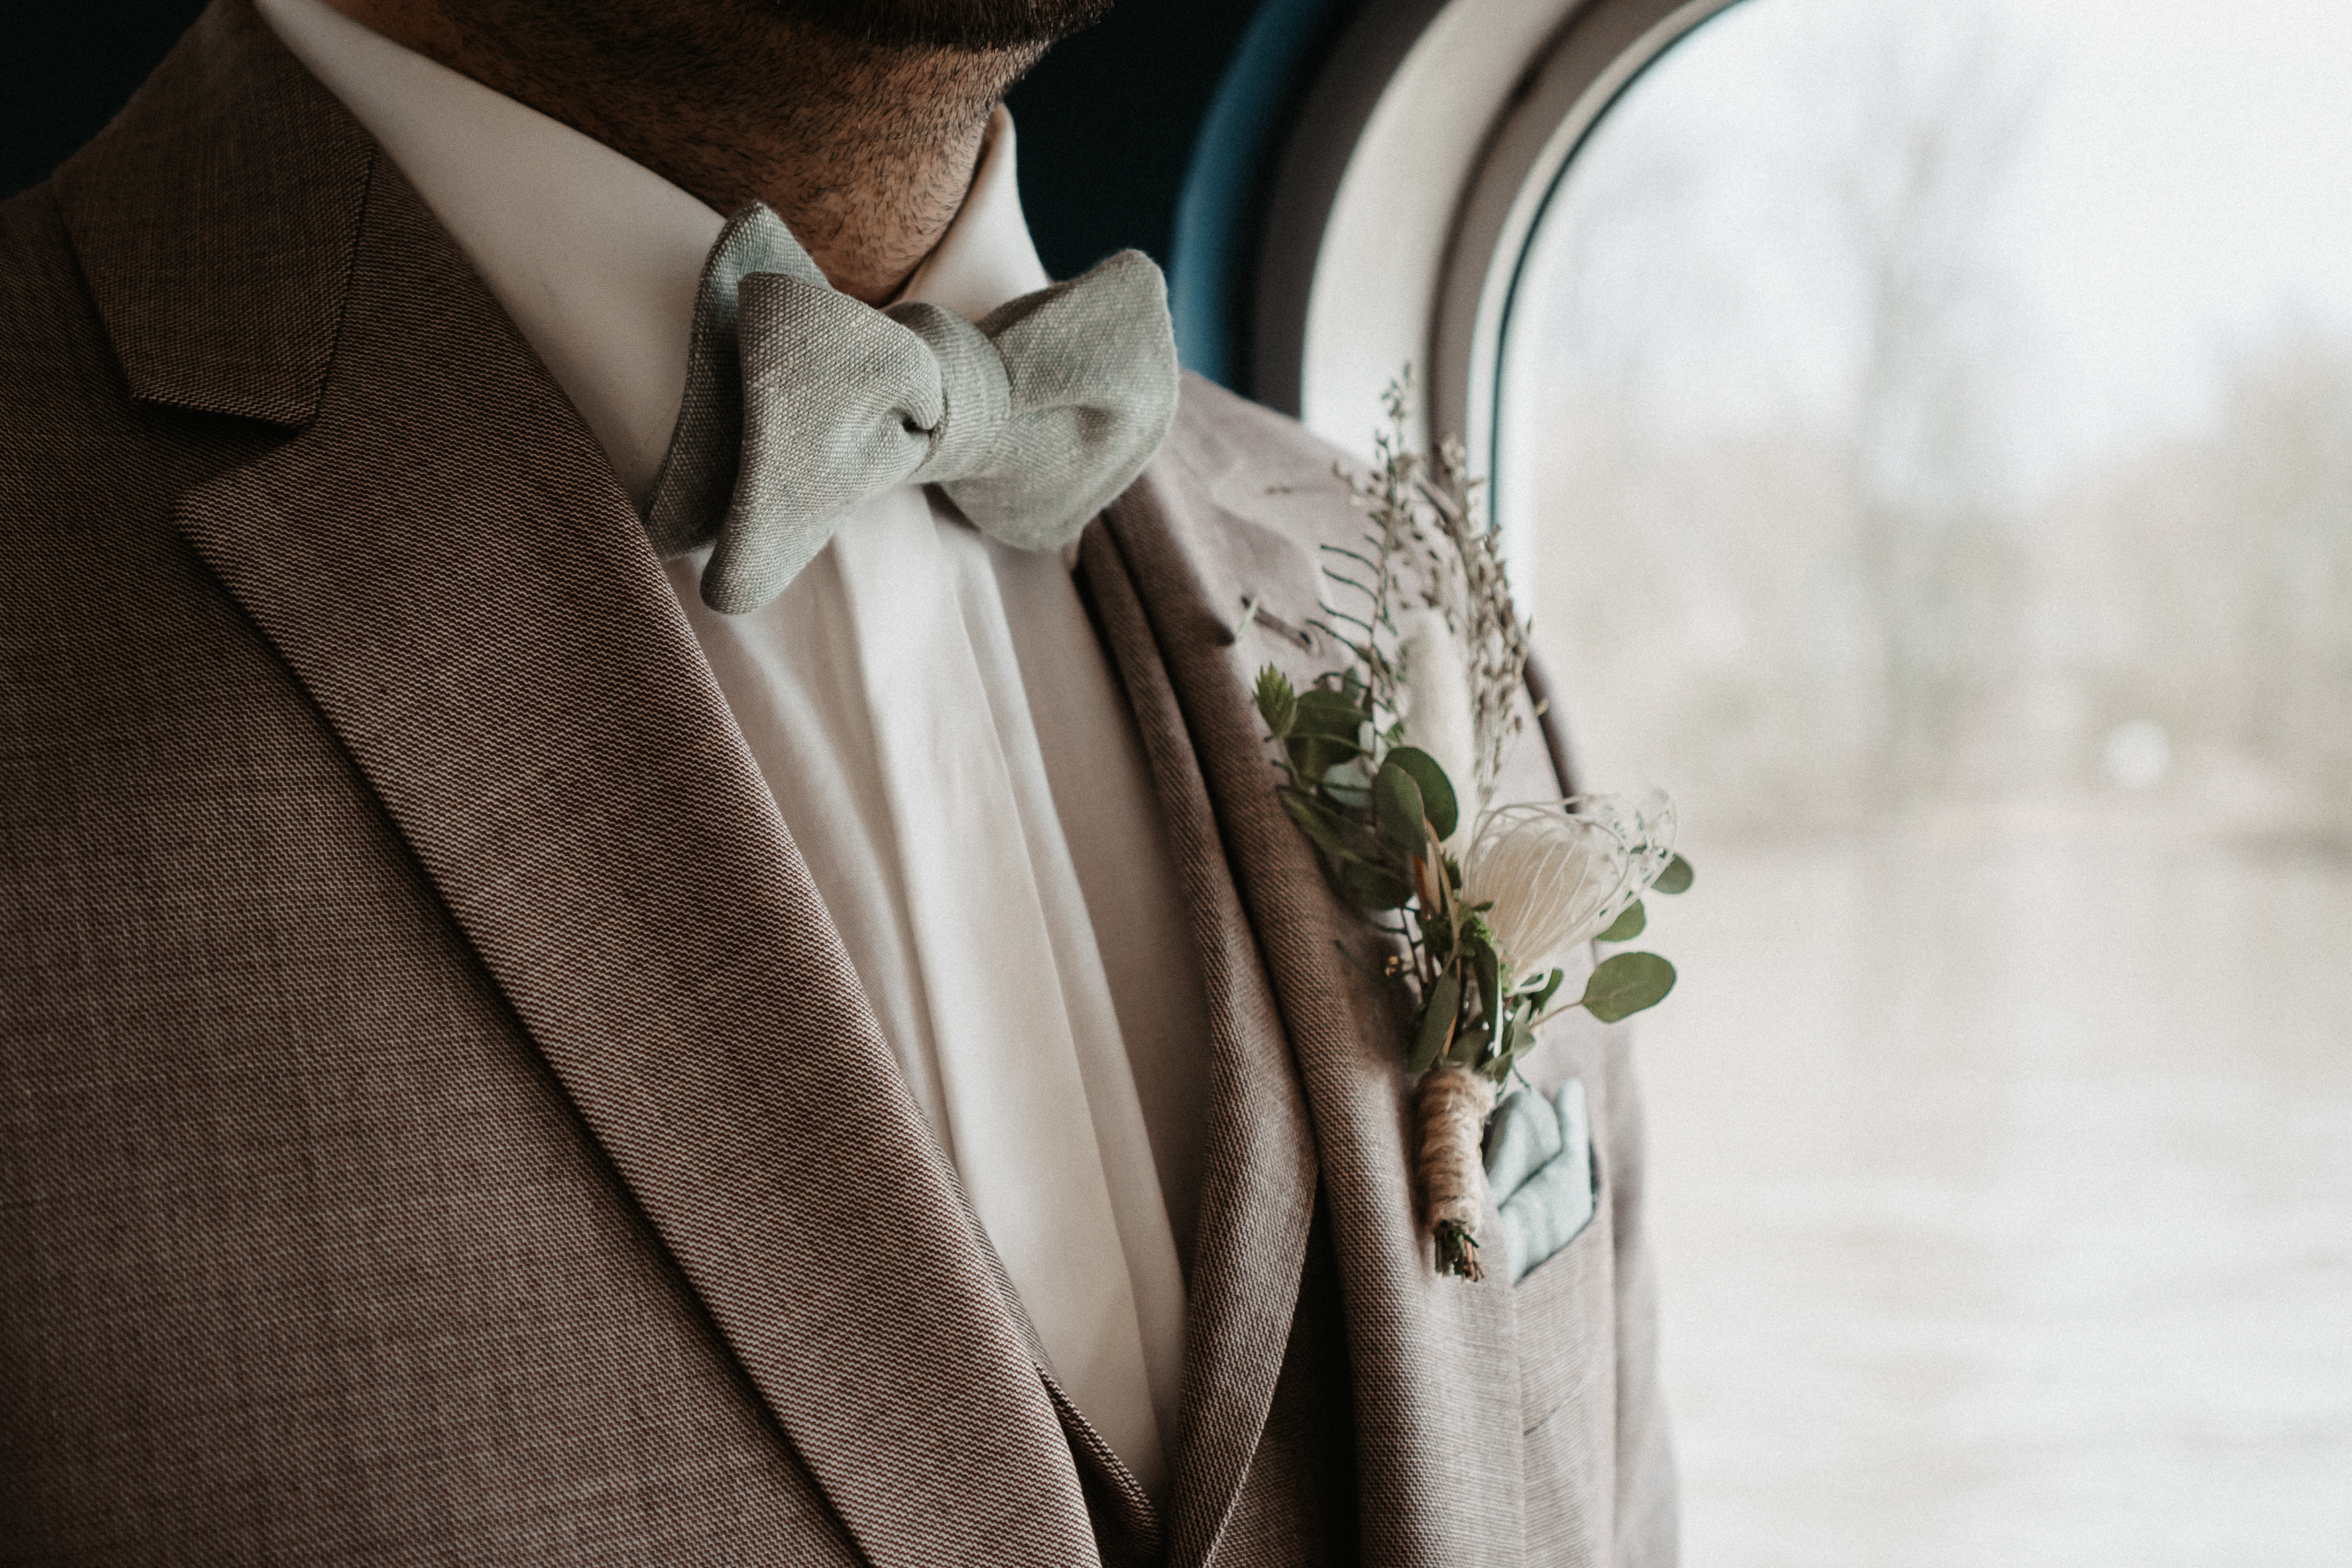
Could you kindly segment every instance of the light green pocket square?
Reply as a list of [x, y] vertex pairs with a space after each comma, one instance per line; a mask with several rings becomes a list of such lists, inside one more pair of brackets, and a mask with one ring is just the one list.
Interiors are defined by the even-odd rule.
[[1595, 1199], [1587, 1099], [1580, 1080], [1570, 1078], [1550, 1100], [1527, 1091], [1514, 1092], [1499, 1106], [1486, 1140], [1485, 1161], [1489, 1186], [1496, 1200], [1514, 1284], [1565, 1248], [1591, 1223]]

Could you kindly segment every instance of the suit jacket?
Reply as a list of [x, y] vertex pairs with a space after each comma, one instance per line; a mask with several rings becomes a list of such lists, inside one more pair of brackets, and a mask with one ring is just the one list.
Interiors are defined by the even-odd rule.
[[[48, 183], [0, 207], [0, 1562], [876, 1564], [1665, 1563], [1673, 1552], [1672, 1485], [1653, 1374], [1637, 1109], [1620, 1037], [1559, 1027], [1537, 1076], [1582, 1075], [1593, 1100], [1605, 1202], [1583, 1236], [1517, 1286], [1437, 1279], [1414, 1218], [1393, 1004], [1334, 950], [1364, 940], [1276, 805], [1244, 683], [1268, 659], [1303, 677], [1328, 660], [1287, 635], [1314, 612], [1318, 544], [1358, 531], [1328, 453], [1286, 422], [1195, 381], [1163, 453], [1084, 538], [1081, 577], [1151, 759], [1211, 997], [1213, 1100], [1172, 1502], [1156, 1511], [1055, 1387], [886, 1046], [810, 881], [625, 497], [586, 430], [398, 172], [240, 0], [219, 0], [113, 125]], [[1550, 762], [1527, 747], [1511, 794], [1556, 792]]]

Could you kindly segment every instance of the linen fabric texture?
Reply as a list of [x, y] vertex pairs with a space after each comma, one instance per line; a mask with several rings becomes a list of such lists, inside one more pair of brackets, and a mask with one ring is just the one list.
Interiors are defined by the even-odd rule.
[[707, 603], [736, 614], [771, 601], [828, 541], [834, 526], [866, 497], [904, 483], [937, 483], [980, 531], [1022, 549], [1059, 549], [1133, 479], [1164, 436], [1177, 404], [1177, 359], [1160, 270], [1139, 251], [1118, 252], [1080, 277], [1008, 301], [976, 324], [926, 301], [875, 309], [834, 289], [774, 213], [754, 202], [728, 221], [700, 277], [681, 416], [646, 509], [647, 530], [665, 555], [714, 546], [701, 580]]
[[[1392, 1000], [1332, 950], [1360, 935], [1273, 799], [1243, 676], [1271, 659], [1297, 674], [1326, 657], [1241, 614], [1245, 591], [1290, 625], [1310, 616], [1318, 549], [1359, 528], [1325, 449], [1288, 423], [1190, 379], [1162, 451], [1081, 538], [1079, 572], [1150, 763], [1209, 1007], [1208, 1092], [1178, 1448], [1164, 1507], [1133, 1489], [1047, 1375], [639, 523], [597, 442], [410, 186], [240, 0], [219, 0], [121, 118], [53, 181], [0, 206], [0, 511], [8, 537], [0, 653], [0, 1560], [37, 1564], [228, 1561], [964, 1564], [1670, 1563], [1674, 1494], [1654, 1378], [1637, 1099], [1622, 1029], [1554, 1025], [1528, 1063], [1538, 1086], [1585, 1083], [1600, 1201], [1582, 1234], [1517, 1284], [1439, 1280], [1412, 1216]], [[1540, 751], [1522, 747], [1507, 794], [1562, 792]], [[891, 1244], [866, 1246], [845, 1217], [885, 1219]]]
[[[848, 955], [910, 1092], [936, 1136], [1069, 1404], [1149, 1495], [1163, 1500], [1179, 1413], [1186, 1303], [1178, 1239], [1192, 1224], [1205, 1080], [1200, 1062], [1207, 1008], [1184, 946], [1182, 905], [1133, 725], [1063, 562], [985, 538], [930, 490], [901, 483], [854, 501], [824, 525], [834, 542], [769, 603], [730, 615], [710, 611], [702, 590], [708, 547], [664, 562], [682, 610]], [[728, 234], [715, 211], [622, 154], [364, 28], [318, 0], [259, 0], [264, 21], [355, 115], [442, 223], [596, 436], [632, 497], [656, 490], [651, 433], [678, 428], [696, 298], [733, 310], [738, 276], [761, 253], [815, 284], [814, 270], [773, 222]], [[1018, 209], [1013, 126], [1001, 107], [991, 121], [963, 206], [892, 308], [939, 306], [976, 320], [1048, 287]], [[857, 330], [899, 330], [863, 305], [820, 289], [814, 297]], [[646, 376], [666, 341], [676, 382]]]

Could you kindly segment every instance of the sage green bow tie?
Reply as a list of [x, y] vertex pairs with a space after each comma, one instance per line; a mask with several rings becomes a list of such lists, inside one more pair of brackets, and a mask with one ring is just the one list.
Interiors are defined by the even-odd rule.
[[951, 311], [919, 302], [877, 310], [835, 290], [772, 210], [756, 203], [730, 219], [707, 261], [698, 288], [682, 409], [645, 513], [647, 534], [665, 557], [714, 545], [702, 576], [702, 598], [721, 613], [742, 613], [768, 604], [824, 546], [844, 517], [867, 497], [902, 483], [936, 483], [979, 529], [1017, 548], [1048, 550], [1066, 544], [1137, 476], [1161, 441], [1176, 412], [1178, 367], [1160, 269], [1139, 251], [1116, 254], [1080, 277], [1013, 299], [974, 325]]

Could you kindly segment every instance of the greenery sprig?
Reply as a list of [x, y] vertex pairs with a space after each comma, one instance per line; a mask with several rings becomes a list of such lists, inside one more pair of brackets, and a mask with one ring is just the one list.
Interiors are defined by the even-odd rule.
[[[1480, 1278], [1476, 1235], [1479, 1135], [1496, 1088], [1509, 1081], [1544, 1020], [1568, 1007], [1612, 1022], [1661, 1001], [1675, 982], [1673, 966], [1654, 952], [1619, 953], [1597, 966], [1576, 1000], [1561, 1002], [1566, 970], [1518, 962], [1512, 950], [1539, 930], [1556, 938], [1518, 957], [1541, 958], [1569, 940], [1629, 941], [1645, 927], [1641, 892], [1680, 893], [1691, 883], [1689, 863], [1654, 842], [1654, 821], [1611, 797], [1562, 801], [1542, 810], [1511, 808], [1509, 830], [1488, 835], [1484, 804], [1528, 716], [1523, 685], [1529, 630], [1512, 602], [1497, 528], [1477, 517], [1476, 491], [1457, 443], [1446, 442], [1433, 465], [1409, 447], [1410, 372], [1390, 387], [1372, 474], [1348, 481], [1371, 528], [1358, 547], [1327, 547], [1326, 580], [1348, 601], [1324, 603], [1316, 627], [1347, 651], [1349, 661], [1301, 690], [1271, 664], [1259, 673], [1255, 705], [1279, 750], [1277, 799], [1309, 841], [1337, 894], [1402, 945], [1375, 972], [1406, 994], [1412, 1017], [1403, 1046], [1405, 1070], [1423, 1078], [1423, 1172], [1442, 1270]], [[1436, 756], [1408, 740], [1412, 691], [1433, 674], [1413, 669], [1398, 618], [1402, 608], [1433, 610], [1467, 651], [1457, 676], [1468, 684], [1475, 837], [1469, 873], [1448, 846], [1464, 824], [1465, 800]], [[1509, 903], [1482, 886], [1481, 869], [1491, 864]]]

